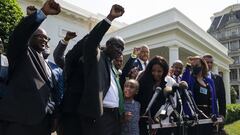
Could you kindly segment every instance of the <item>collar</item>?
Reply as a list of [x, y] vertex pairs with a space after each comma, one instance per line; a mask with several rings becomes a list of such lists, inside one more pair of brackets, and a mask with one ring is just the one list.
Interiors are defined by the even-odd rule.
[[[138, 59], [143, 66], [144, 62], [144, 61], [139, 58]], [[146, 63], [147, 65], [149, 61], [147, 59]]]

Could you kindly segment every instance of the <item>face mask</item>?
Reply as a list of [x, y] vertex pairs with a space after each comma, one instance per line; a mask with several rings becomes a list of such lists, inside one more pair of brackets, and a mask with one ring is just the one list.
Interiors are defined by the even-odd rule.
[[196, 66], [192, 68], [192, 73], [193, 75], [197, 75], [202, 71], [202, 67], [196, 67]]

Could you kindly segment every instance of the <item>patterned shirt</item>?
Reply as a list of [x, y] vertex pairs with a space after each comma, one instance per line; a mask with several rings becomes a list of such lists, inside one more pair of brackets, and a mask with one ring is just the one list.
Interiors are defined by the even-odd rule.
[[122, 125], [121, 135], [139, 135], [139, 125], [138, 125], [140, 117], [140, 103], [134, 100], [130, 101], [125, 101], [124, 106], [125, 112], [130, 112], [132, 113], [132, 117], [131, 117], [130, 121], [124, 122]]

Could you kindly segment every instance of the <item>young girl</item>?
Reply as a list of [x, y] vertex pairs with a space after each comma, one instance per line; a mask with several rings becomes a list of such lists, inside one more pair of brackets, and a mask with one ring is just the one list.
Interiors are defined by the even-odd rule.
[[124, 85], [124, 91], [125, 101], [124, 105], [125, 109], [124, 121], [123, 119], [121, 134], [124, 135], [139, 135], [139, 128], [138, 124], [140, 117], [140, 103], [134, 100], [134, 96], [137, 94], [139, 86], [138, 82], [136, 80], [130, 79], [131, 80], [127, 80]]

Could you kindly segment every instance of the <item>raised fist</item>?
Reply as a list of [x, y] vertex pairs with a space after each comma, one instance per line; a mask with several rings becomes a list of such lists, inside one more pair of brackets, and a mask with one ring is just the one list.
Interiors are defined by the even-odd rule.
[[66, 33], [66, 36], [64, 38], [65, 41], [68, 41], [76, 37], [76, 35], [77, 37], [76, 32], [73, 32], [69, 31]]
[[37, 11], [37, 8], [34, 6], [28, 6], [26, 9], [27, 15], [30, 15]]
[[42, 10], [45, 15], [56, 15], [60, 13], [61, 9], [60, 5], [59, 4], [54, 1], [56, 0], [47, 0], [44, 4], [41, 10]]
[[119, 17], [123, 15], [124, 13], [125, 12], [123, 7], [119, 5], [115, 4], [116, 5], [113, 5], [109, 14], [107, 17], [110, 21], [114, 20], [114, 19]]

